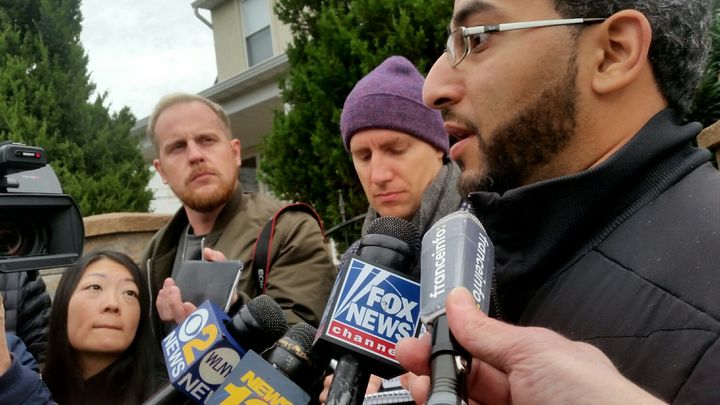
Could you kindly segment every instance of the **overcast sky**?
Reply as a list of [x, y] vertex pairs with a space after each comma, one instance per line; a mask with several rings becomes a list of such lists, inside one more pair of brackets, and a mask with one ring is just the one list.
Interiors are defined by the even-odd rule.
[[[81, 40], [89, 59], [88, 66], [92, 81], [97, 85], [98, 92], [107, 91], [111, 110], [116, 111], [128, 105], [138, 120], [147, 117], [160, 97], [169, 92], [178, 91], [197, 93], [213, 85], [216, 75], [215, 57], [211, 30], [194, 15], [190, 0], [82, 0], [83, 26]], [[207, 11], [200, 11], [209, 19]]]

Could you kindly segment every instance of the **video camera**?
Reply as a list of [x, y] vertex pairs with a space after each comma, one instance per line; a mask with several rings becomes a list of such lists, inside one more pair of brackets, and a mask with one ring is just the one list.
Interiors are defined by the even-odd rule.
[[47, 166], [45, 151], [41, 148], [8, 141], [0, 142], [0, 272], [26, 271], [57, 267], [66, 267], [75, 263], [81, 256], [84, 243], [84, 228], [81, 214], [76, 202], [69, 196], [62, 193], [60, 182], [51, 167]]

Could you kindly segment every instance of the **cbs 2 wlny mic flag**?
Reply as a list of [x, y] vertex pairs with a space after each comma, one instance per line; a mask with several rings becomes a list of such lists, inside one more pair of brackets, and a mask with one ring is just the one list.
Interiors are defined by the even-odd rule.
[[207, 300], [176, 328], [162, 340], [162, 349], [170, 381], [176, 389], [198, 401], [203, 402], [220, 386], [239, 363], [245, 352], [229, 333], [225, 327], [225, 321], [230, 319], [219, 307]]

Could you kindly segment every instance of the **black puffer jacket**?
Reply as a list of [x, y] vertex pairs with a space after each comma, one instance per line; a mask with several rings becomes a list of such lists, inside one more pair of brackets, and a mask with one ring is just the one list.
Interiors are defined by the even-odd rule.
[[51, 305], [51, 299], [46, 290], [46, 285], [36, 270], [31, 272], [0, 273], [0, 289], [5, 299], [4, 303], [6, 314], [6, 330], [14, 332], [25, 344], [30, 352], [39, 363], [44, 363], [45, 357], [48, 327], [48, 321]]
[[667, 401], [679, 403], [720, 403], [720, 259], [720, 173], [708, 162], [710, 153], [690, 146], [701, 127], [696, 124], [679, 126], [667, 109], [655, 116], [629, 143], [603, 163], [582, 173], [546, 181], [511, 190], [502, 195], [481, 192], [472, 195], [472, 202], [496, 248], [497, 307], [504, 319], [513, 323], [551, 328], [572, 339], [584, 341], [600, 348], [626, 377]]

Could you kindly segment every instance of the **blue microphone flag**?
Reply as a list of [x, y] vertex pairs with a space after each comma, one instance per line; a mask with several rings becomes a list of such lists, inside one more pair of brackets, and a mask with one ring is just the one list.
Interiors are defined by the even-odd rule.
[[162, 340], [162, 349], [169, 378], [174, 387], [188, 396], [199, 402], [204, 402], [223, 382], [238, 364], [246, 351], [235, 341], [226, 328], [226, 322], [230, 319], [225, 312], [209, 300], [205, 300], [202, 304], [168, 335]]
[[330, 296], [335, 298], [327, 310], [316, 337], [350, 349], [357, 353], [385, 364], [391, 369], [400, 367], [395, 357], [395, 346], [400, 339], [417, 335], [420, 327], [419, 316], [420, 284], [394, 272], [365, 261], [361, 257], [353, 256], [344, 271], [339, 274], [335, 287], [339, 292]]

